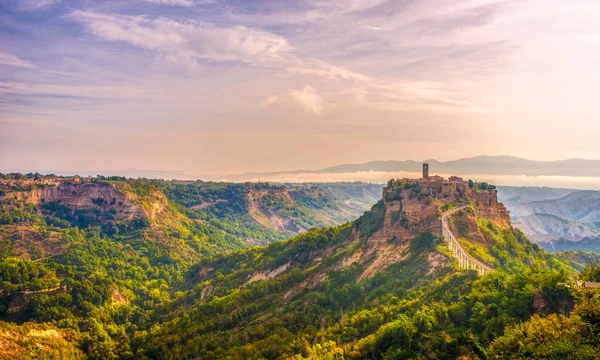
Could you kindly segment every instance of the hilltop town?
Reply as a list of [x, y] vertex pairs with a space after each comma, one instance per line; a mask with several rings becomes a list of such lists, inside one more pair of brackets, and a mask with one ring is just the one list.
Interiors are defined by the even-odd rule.
[[387, 188], [391, 189], [395, 187], [418, 187], [421, 194], [429, 195], [439, 199], [453, 199], [457, 197], [466, 197], [470, 192], [482, 190], [496, 190], [496, 187], [485, 182], [476, 182], [472, 180], [466, 180], [457, 176], [451, 176], [447, 179], [437, 175], [429, 176], [429, 164], [424, 163], [422, 177], [418, 179], [403, 178], [399, 179], [393, 179], [388, 182]]

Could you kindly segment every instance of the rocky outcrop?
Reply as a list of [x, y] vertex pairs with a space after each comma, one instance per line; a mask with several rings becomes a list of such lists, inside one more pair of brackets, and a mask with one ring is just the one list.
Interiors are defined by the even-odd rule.
[[457, 238], [461, 238], [466, 239], [471, 242], [487, 247], [488, 245], [484, 238], [479, 231], [477, 220], [472, 210], [466, 209], [455, 214], [449, 222], [451, 231]]
[[85, 210], [91, 209], [112, 210], [117, 220], [129, 220], [142, 217], [152, 220], [167, 207], [167, 200], [163, 193], [158, 191], [152, 192], [145, 200], [136, 196], [128, 184], [120, 184], [121, 188], [117, 188], [115, 184], [91, 183], [77, 184], [64, 182], [53, 186], [47, 186], [25, 191], [12, 191], [3, 195], [2, 199], [15, 199], [39, 205], [55, 201], [74, 209]]
[[384, 226], [369, 238], [369, 242], [374, 242], [389, 241], [394, 238], [399, 239], [409, 239], [425, 232], [430, 232], [436, 236], [441, 235], [441, 225], [438, 218], [439, 208], [439, 203], [435, 202], [430, 198], [420, 198], [412, 194], [410, 190], [404, 190], [400, 192], [399, 200], [386, 200], [384, 195], [383, 202], [385, 207]]
[[498, 202], [496, 190], [481, 190], [477, 191], [472, 191], [468, 193], [468, 197], [473, 203], [475, 207], [475, 216], [484, 218], [493, 222], [497, 225], [504, 228], [510, 228], [511, 224], [510, 217], [508, 212], [504, 205]]
[[66, 205], [77, 207], [91, 207], [95, 206], [93, 199], [101, 198], [108, 203], [119, 202], [122, 204], [128, 202], [127, 196], [117, 192], [115, 188], [109, 185], [101, 184], [83, 184], [79, 185], [73, 184], [61, 184], [61, 185], [39, 188], [27, 191], [15, 192], [10, 192], [3, 197], [8, 198], [13, 198], [32, 203], [37, 205], [43, 202], [59, 201]]
[[429, 197], [417, 197], [412, 190], [407, 189], [401, 191], [395, 195], [393, 200], [384, 192], [383, 201], [384, 213], [383, 226], [368, 237], [367, 243], [368, 247], [361, 256], [364, 262], [369, 258], [369, 263], [359, 280], [372, 277], [383, 269], [392, 264], [405, 259], [410, 255], [410, 241], [423, 233], [430, 233], [436, 236], [441, 236], [441, 223], [439, 219], [439, 202], [433, 200]]

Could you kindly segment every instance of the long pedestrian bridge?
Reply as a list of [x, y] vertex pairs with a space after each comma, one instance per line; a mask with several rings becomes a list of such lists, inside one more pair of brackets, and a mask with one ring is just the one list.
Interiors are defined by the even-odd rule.
[[466, 253], [450, 230], [448, 222], [448, 218], [454, 214], [468, 207], [468, 205], [461, 205], [442, 214], [442, 235], [444, 240], [448, 245], [449, 250], [458, 261], [461, 268], [468, 270], [476, 270], [481, 276], [494, 271], [492, 268], [473, 258]]

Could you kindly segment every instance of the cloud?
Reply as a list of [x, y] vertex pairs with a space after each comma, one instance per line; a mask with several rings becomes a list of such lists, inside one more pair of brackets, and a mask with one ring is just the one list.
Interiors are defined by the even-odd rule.
[[293, 111], [299, 106], [303, 108], [308, 114], [320, 116], [324, 114], [324, 103], [320, 94], [311, 86], [307, 84], [302, 89], [291, 89], [288, 93], [281, 95], [275, 95], [269, 96], [260, 103], [261, 108], [267, 108], [276, 105], [283, 105], [286, 111]]
[[332, 0], [334, 1], [313, 0], [314, 5], [325, 10], [330, 13], [332, 12], [339, 13], [348, 13], [367, 10], [378, 6], [383, 4], [388, 0], [350, 0], [342, 1]]
[[228, 11], [228, 15], [234, 19], [243, 23], [258, 24], [263, 26], [268, 24], [272, 25], [310, 23], [331, 23], [335, 26], [339, 25], [335, 22], [331, 21], [341, 16], [354, 14], [376, 8], [385, 4], [388, 0], [303, 0], [305, 1], [287, 2], [263, 2], [260, 7], [256, 7], [259, 11], [253, 11], [243, 7], [234, 7]]
[[374, 82], [364, 83], [354, 87], [349, 87], [343, 90], [342, 94], [347, 95], [351, 102], [366, 107], [389, 111], [418, 110], [426, 110], [438, 112], [442, 111], [447, 112], [489, 112], [492, 110], [477, 106], [465, 99], [458, 96], [457, 92], [448, 88], [446, 84], [440, 82], [416, 81], [405, 81], [407, 82], [390, 83]]
[[170, 60], [179, 59], [188, 64], [192, 64], [196, 61], [231, 62], [240, 62], [245, 64], [283, 71], [290, 74], [303, 75], [310, 75], [334, 79], [367, 80], [366, 76], [321, 60], [310, 58], [302, 58], [294, 54], [294, 49], [285, 37], [264, 30], [243, 26], [220, 27], [210, 23], [191, 22], [179, 22], [160, 17], [156, 18], [151, 17], [93, 13], [77, 10], [70, 13], [66, 17], [83, 25], [88, 32], [101, 39], [112, 41], [123, 41], [138, 47], [164, 52]]
[[142, 1], [159, 5], [177, 6], [186, 7], [191, 7], [196, 6], [196, 2], [189, 0], [142, 0]]
[[[327, 90], [327, 98], [332, 100], [328, 106], [334, 108], [336, 104], [351, 105], [372, 111], [399, 111], [418, 108], [433, 111], [471, 112], [481, 110], [442, 79], [431, 82], [408, 78], [403, 80], [393, 76], [380, 76], [385, 71], [383, 62], [376, 67], [361, 67], [375, 74], [375, 77], [335, 63], [330, 59], [344, 59], [335, 53], [335, 49], [316, 49], [310, 41], [306, 47], [301, 37], [290, 38], [302, 46], [296, 47], [288, 38], [291, 32], [285, 32], [286, 36], [254, 27], [242, 25], [219, 25], [231, 23], [214, 19], [218, 23], [196, 20], [175, 20], [161, 16], [141, 15], [137, 16], [74, 10], [62, 17], [81, 25], [85, 32], [91, 35], [80, 42], [84, 47], [91, 48], [95, 45], [110, 47], [109, 42], [126, 43], [143, 50], [137, 53], [126, 51], [130, 64], [138, 63], [152, 67], [153, 76], [158, 76], [161, 71], [169, 72], [169, 80], [173, 75], [198, 74], [210, 68], [232, 70], [243, 69], [245, 75], [251, 73], [251, 68], [261, 68], [254, 73], [269, 74], [281, 81], [292, 76], [301, 79], [300, 84], [311, 83], [297, 90], [298, 82], [291, 86], [293, 90], [266, 97], [268, 93], [258, 94], [266, 99], [253, 98], [251, 103], [265, 108], [275, 105], [292, 112], [299, 105], [309, 114], [320, 116], [325, 114], [324, 100], [313, 86]], [[4, 84], [0, 92], [23, 95], [52, 95], [76, 97], [79, 91], [73, 82], [64, 85], [42, 84], [30, 84], [25, 82], [21, 84]], [[82, 81], [80, 97], [114, 99], [105, 93], [114, 89], [91, 86]], [[353, 12], [379, 5], [378, 1], [354, 1], [352, 6], [335, 11]], [[389, 36], [390, 24], [383, 22], [380, 31], [371, 31], [360, 25], [361, 30], [377, 36]], [[144, 97], [144, 93], [134, 89], [126, 96]], [[156, 3], [173, 3], [181, 0], [147, 0]], [[350, 48], [355, 38], [347, 36], [350, 42], [345, 48]], [[137, 79], [130, 75], [128, 82], [137, 84]], [[394, 61], [403, 61], [406, 56], [395, 57]], [[316, 54], [323, 55], [324, 60], [315, 58]], [[387, 46], [387, 42], [382, 40], [381, 47]], [[163, 67], [164, 61], [169, 63], [167, 68]], [[320, 5], [319, 9], [329, 6], [335, 5]], [[196, 5], [205, 2], [193, 1]], [[390, 46], [391, 53], [397, 50]], [[101, 41], [94, 44], [94, 38]], [[147, 98], [154, 98], [149, 92]], [[380, 24], [369, 20], [370, 24]], [[24, 59], [21, 64], [29, 64]], [[104, 81], [102, 85], [112, 85]], [[351, 60], [343, 63], [353, 64]]]
[[323, 115], [324, 111], [324, 105], [323, 100], [319, 93], [311, 86], [307, 84], [303, 89], [297, 90], [290, 90], [290, 97], [303, 107], [306, 112], [319, 116]]
[[33, 11], [40, 10], [61, 2], [61, 0], [18, 0], [17, 3], [17, 10], [22, 11]]
[[159, 97], [161, 94], [169, 92], [168, 90], [160, 91], [151, 90], [140, 87], [140, 88], [121, 86], [91, 86], [63, 85], [40, 83], [31, 83], [4, 81], [0, 81], [0, 94], [33, 95], [48, 95], [66, 97], [114, 98], [127, 98], [131, 99], [135, 98], [142, 99]]
[[34, 68], [35, 66], [30, 62], [26, 60], [24, 60], [14, 55], [3, 52], [0, 51], [0, 65], [6, 65], [19, 67], [30, 68]]
[[111, 41], [122, 41], [127, 42], [133, 45], [147, 49], [172, 49], [185, 42], [180, 32], [185, 25], [166, 20], [153, 20], [144, 16], [111, 15], [87, 12], [76, 10], [65, 16], [68, 18], [78, 22], [86, 27], [87, 30], [96, 37]]
[[273, 95], [268, 97], [264, 100], [261, 102], [261, 107], [268, 107], [275, 104], [279, 103], [281, 101], [281, 97], [277, 95]]

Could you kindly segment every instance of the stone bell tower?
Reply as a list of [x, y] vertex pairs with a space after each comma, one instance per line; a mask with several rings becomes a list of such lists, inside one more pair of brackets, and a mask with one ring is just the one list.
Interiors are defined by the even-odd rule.
[[429, 164], [427, 163], [423, 163], [423, 179], [428, 179], [429, 175]]

